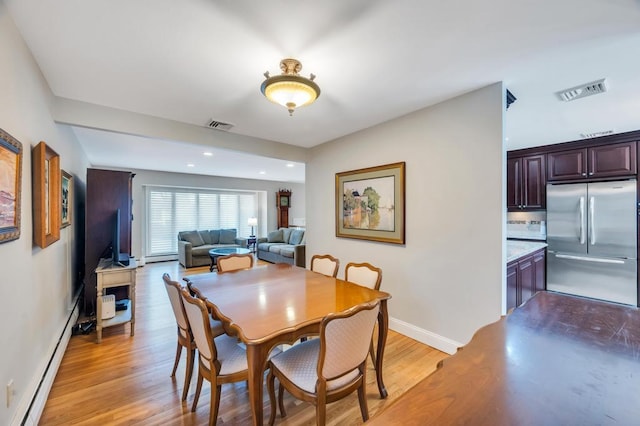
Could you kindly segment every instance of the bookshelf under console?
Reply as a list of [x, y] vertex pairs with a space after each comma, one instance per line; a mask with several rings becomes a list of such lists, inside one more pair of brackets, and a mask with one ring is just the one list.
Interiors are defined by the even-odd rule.
[[[136, 275], [137, 263], [135, 258], [130, 258], [129, 265], [123, 266], [113, 265], [112, 260], [102, 258], [95, 271], [97, 278], [96, 321], [97, 343], [101, 343], [103, 328], [121, 324], [130, 323], [130, 335], [134, 336], [135, 312], [135, 297]], [[127, 291], [127, 298], [126, 309], [117, 311], [113, 318], [106, 319], [102, 319], [102, 303], [104, 290], [115, 287], [126, 287]]]

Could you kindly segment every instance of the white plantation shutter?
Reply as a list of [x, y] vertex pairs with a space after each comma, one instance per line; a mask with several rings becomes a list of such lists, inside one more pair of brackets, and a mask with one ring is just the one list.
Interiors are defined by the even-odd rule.
[[147, 214], [146, 256], [153, 256], [177, 254], [177, 234], [182, 231], [220, 229], [237, 229], [238, 237], [245, 237], [250, 235], [252, 229], [247, 224], [249, 217], [257, 217], [258, 205], [258, 193], [218, 190], [208, 190], [146, 186]]

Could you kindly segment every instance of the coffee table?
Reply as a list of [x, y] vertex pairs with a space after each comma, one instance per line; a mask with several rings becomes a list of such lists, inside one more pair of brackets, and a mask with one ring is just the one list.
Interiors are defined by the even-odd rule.
[[210, 271], [212, 272], [214, 268], [217, 268], [217, 259], [219, 256], [223, 256], [231, 254], [247, 254], [252, 252], [248, 249], [236, 247], [231, 248], [216, 248], [209, 250], [209, 255], [211, 260]]

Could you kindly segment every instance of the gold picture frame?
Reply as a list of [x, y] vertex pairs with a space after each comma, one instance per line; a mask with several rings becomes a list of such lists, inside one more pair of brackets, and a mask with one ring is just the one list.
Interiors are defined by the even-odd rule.
[[0, 174], [0, 243], [3, 243], [19, 239], [20, 235], [21, 209], [21, 183], [22, 161], [22, 144], [6, 132], [0, 129], [0, 170], [3, 170]]
[[398, 244], [405, 244], [405, 161], [381, 166], [336, 173], [335, 187], [336, 195], [336, 237], [342, 237]]
[[73, 179], [72, 175], [65, 171], [61, 169], [61, 207], [60, 214], [61, 224], [61, 228], [64, 228], [72, 224], [73, 200]]
[[60, 206], [61, 202], [60, 159], [58, 154], [42, 141], [32, 149], [33, 173], [33, 243], [43, 249], [60, 239]]

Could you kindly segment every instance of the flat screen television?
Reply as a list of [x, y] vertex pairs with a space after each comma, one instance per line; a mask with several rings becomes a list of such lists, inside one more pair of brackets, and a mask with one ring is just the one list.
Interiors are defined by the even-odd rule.
[[126, 253], [121, 253], [120, 248], [120, 208], [115, 211], [112, 227], [112, 266], [125, 266], [129, 265], [129, 255]]

